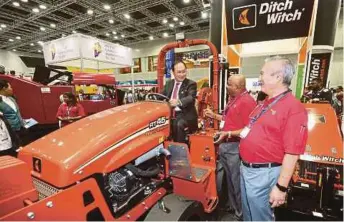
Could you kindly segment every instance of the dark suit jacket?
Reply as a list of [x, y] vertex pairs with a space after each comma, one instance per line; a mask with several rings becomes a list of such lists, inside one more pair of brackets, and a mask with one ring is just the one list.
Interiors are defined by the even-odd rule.
[[[192, 124], [196, 124], [197, 126], [197, 118], [198, 120], [197, 112], [195, 106], [195, 102], [197, 91], [197, 86], [196, 82], [186, 78], [182, 83], [180, 87], [179, 94], [179, 99], [183, 105], [178, 107], [182, 110], [183, 118]], [[174, 86], [175, 80], [168, 80], [166, 83], [162, 93], [163, 94], [169, 98], [171, 98]]]

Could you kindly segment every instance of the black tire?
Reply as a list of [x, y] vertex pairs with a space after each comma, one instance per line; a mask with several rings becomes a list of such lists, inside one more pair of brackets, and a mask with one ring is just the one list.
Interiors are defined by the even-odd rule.
[[173, 194], [169, 194], [162, 199], [166, 207], [167, 211], [166, 213], [160, 208], [158, 203], [154, 205], [147, 215], [145, 221], [206, 221], [206, 215], [204, 212], [203, 206], [199, 202], [185, 199], [179, 196]]

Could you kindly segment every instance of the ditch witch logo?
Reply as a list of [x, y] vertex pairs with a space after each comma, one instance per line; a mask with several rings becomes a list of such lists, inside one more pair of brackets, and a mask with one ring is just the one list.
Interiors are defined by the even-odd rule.
[[312, 54], [310, 63], [309, 74], [308, 85], [314, 79], [320, 78], [322, 80], [325, 85], [326, 83], [328, 72], [331, 55], [330, 53], [325, 53], [323, 54]]
[[[270, 3], [262, 3], [259, 8], [259, 16], [263, 16], [267, 15], [266, 18], [266, 25], [272, 25], [282, 23], [287, 23], [301, 20], [303, 12], [305, 11], [305, 8], [299, 9], [293, 9], [293, 0], [287, 0], [279, 2], [275, 1], [271, 1]], [[232, 13], [233, 17], [233, 29], [236, 30], [251, 28], [257, 27], [257, 4], [251, 4], [253, 5], [248, 5], [234, 8]]]

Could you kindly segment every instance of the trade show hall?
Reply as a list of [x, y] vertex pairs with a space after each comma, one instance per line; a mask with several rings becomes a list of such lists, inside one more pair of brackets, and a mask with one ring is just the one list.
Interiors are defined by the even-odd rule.
[[344, 122], [343, 115], [343, 0], [5, 0], [1, 0], [0, 8], [0, 221], [343, 221], [344, 166], [343, 151]]

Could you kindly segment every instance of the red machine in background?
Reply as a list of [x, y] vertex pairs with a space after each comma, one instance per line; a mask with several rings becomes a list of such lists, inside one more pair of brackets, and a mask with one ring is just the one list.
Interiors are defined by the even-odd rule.
[[[43, 127], [56, 127], [58, 122], [56, 118], [56, 113], [61, 103], [60, 98], [61, 94], [68, 92], [72, 92], [78, 97], [88, 116], [89, 115], [114, 107], [118, 105], [118, 101], [114, 76], [103, 74], [72, 73], [67, 71], [61, 71], [45, 67], [36, 67], [32, 81], [25, 79], [9, 75], [0, 75], [0, 79], [5, 79], [11, 84], [21, 112], [23, 119], [33, 118]], [[97, 88], [97, 91], [80, 93], [80, 89], [90, 87]]]

